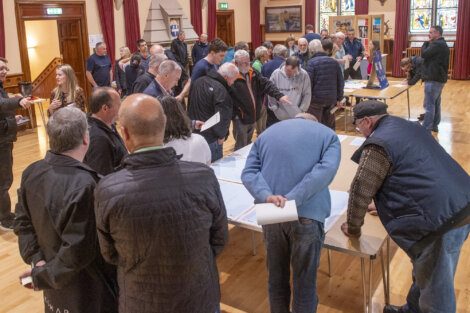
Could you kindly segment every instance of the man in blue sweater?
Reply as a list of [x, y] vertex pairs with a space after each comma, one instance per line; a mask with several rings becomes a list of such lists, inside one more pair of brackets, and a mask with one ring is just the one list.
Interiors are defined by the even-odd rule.
[[[324, 221], [330, 215], [331, 201], [328, 187], [337, 172], [340, 160], [340, 144], [337, 136], [332, 130], [317, 122], [314, 116], [301, 112], [296, 118], [282, 121], [273, 125], [259, 136], [249, 154], [245, 168], [242, 173], [242, 182], [258, 203], [272, 203], [282, 208], [286, 200], [295, 200], [299, 217], [298, 221], [267, 225], [263, 226], [263, 230], [267, 252], [268, 281], [271, 313], [302, 312], [316, 312], [318, 301], [316, 290], [316, 272], [319, 264], [320, 254], [324, 239]], [[291, 296], [290, 283], [290, 267], [293, 271], [293, 301], [291, 310], [289, 309]]]

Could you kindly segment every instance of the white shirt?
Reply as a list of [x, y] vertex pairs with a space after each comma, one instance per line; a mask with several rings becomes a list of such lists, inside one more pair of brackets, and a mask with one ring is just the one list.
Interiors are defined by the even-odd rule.
[[210, 165], [211, 161], [211, 152], [208, 144], [206, 140], [201, 135], [197, 134], [192, 134], [189, 138], [185, 139], [174, 139], [169, 142], [165, 144], [165, 147], [173, 147], [175, 150], [177, 155], [183, 155], [181, 160], [186, 161], [198, 162]]

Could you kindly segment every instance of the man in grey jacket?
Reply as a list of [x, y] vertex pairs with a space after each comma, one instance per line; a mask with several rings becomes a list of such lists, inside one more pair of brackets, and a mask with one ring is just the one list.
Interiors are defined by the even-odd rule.
[[278, 121], [293, 118], [299, 113], [306, 112], [309, 107], [311, 98], [311, 87], [308, 73], [300, 67], [300, 62], [298, 58], [293, 56], [286, 59], [285, 64], [273, 72], [270, 79], [283, 94], [288, 96], [291, 102], [290, 104], [283, 103], [269, 96], [269, 109], [273, 111]]

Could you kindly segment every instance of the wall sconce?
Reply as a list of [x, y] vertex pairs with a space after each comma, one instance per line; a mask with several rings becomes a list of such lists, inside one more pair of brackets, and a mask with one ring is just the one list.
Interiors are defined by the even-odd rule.
[[27, 37], [27, 49], [36, 48], [38, 45], [37, 40], [35, 38], [28, 36]]

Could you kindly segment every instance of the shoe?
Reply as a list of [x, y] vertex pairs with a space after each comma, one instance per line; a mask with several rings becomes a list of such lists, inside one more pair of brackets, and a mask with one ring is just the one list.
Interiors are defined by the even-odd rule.
[[439, 132], [438, 127], [436, 127], [432, 129], [432, 132], [434, 132], [438, 133]]
[[7, 216], [7, 217], [0, 221], [0, 229], [4, 230], [5, 231], [13, 231], [14, 227], [13, 228], [13, 223], [15, 218], [15, 214], [11, 213]]
[[383, 310], [383, 313], [405, 313], [405, 312], [402, 308], [402, 306], [386, 305]]
[[423, 121], [424, 119], [425, 114], [423, 114], [425, 113], [421, 114], [417, 117], [418, 121]]

